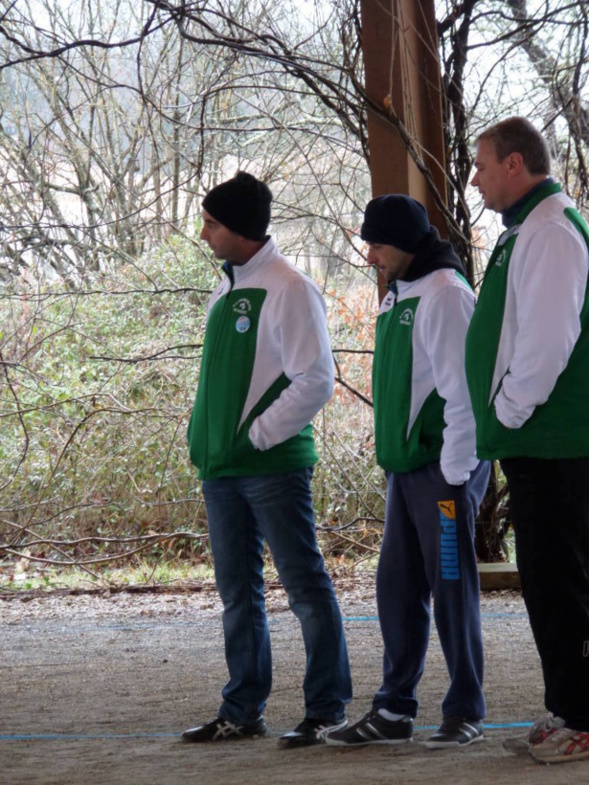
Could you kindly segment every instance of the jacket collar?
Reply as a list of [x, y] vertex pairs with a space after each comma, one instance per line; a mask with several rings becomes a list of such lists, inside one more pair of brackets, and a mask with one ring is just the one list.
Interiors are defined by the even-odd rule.
[[260, 250], [243, 265], [235, 265], [225, 261], [222, 266], [223, 271], [225, 272], [232, 284], [245, 281], [251, 276], [256, 273], [275, 257], [278, 252], [276, 244], [272, 237], [268, 236], [267, 240]]
[[[512, 205], [501, 213], [503, 223], [505, 227], [509, 228], [515, 224], [521, 222], [520, 214], [523, 210], [534, 197], [542, 192], [542, 197], [534, 205], [538, 203], [544, 196], [544, 189], [547, 191], [546, 195], [560, 191], [560, 188], [551, 177], [547, 177], [544, 181], [536, 185], [525, 194]], [[556, 186], [556, 189], [549, 188], [549, 186]]]

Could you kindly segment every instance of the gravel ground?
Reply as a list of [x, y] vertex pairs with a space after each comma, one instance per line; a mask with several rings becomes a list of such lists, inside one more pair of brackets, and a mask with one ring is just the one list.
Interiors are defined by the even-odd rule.
[[[501, 745], [506, 736], [521, 734], [544, 711], [539, 663], [520, 594], [508, 592], [485, 593], [482, 597], [488, 712], [485, 742], [455, 752], [427, 750], [421, 743], [440, 722], [440, 704], [447, 687], [446, 671], [437, 636], [433, 633], [425, 673], [420, 686], [420, 711], [416, 721], [415, 743], [398, 747], [371, 747], [349, 750], [322, 746], [298, 751], [278, 750], [276, 738], [302, 720], [303, 647], [299, 629], [280, 588], [267, 591], [275, 670], [274, 688], [265, 713], [270, 732], [266, 739], [208, 745], [186, 745], [177, 740], [182, 729], [217, 716], [220, 690], [226, 679], [219, 602], [215, 592], [209, 588], [165, 594], [104, 593], [99, 595], [26, 597], [0, 595], [0, 624], [2, 640], [2, 700], [0, 716], [0, 785], [151, 785], [193, 782], [203, 785], [271, 785], [308, 783], [424, 785], [510, 783], [521, 785], [571, 785], [589, 781], [589, 761], [555, 766], [539, 766], [526, 755], [514, 756]], [[348, 713], [353, 721], [369, 708], [372, 694], [379, 685], [382, 652], [371, 577], [337, 583], [351, 657], [355, 696]]]

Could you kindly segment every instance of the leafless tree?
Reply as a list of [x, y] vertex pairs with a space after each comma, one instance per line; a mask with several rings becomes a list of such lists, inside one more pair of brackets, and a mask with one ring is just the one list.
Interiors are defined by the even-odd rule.
[[[105, 559], [160, 544], [193, 543], [182, 522], [195, 517], [194, 480], [182, 464], [183, 433], [200, 352], [197, 331], [203, 302], [218, 273], [198, 239], [200, 197], [212, 185], [244, 167], [269, 180], [275, 195], [273, 227], [283, 249], [322, 282], [330, 305], [339, 382], [338, 395], [322, 422], [330, 494], [319, 494], [326, 524], [345, 552], [351, 529], [372, 555], [382, 504], [372, 456], [369, 370], [373, 303], [356, 233], [371, 188], [359, 1], [318, 2], [197, 0], [11, 0], [0, 10], [0, 205], [0, 394], [1, 542], [9, 555], [31, 552], [48, 561]], [[583, 206], [587, 200], [588, 105], [588, 10], [582, 0], [437, 0], [449, 201], [449, 233], [474, 268], [481, 208], [469, 188], [473, 140], [482, 127], [508, 114], [527, 113], [548, 132], [564, 185]], [[146, 444], [152, 453], [165, 444], [153, 466], [145, 466]], [[102, 311], [110, 315], [108, 330], [93, 317]], [[343, 417], [349, 426], [345, 440], [338, 429]], [[71, 520], [86, 525], [73, 537]]]

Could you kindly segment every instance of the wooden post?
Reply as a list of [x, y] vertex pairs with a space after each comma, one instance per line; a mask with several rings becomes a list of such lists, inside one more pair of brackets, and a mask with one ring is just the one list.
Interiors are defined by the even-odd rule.
[[[435, 200], [432, 185], [438, 192], [442, 202], [446, 204], [446, 192], [440, 80], [434, 0], [361, 0], [362, 36], [367, 96], [374, 104], [387, 112], [390, 119], [384, 118], [371, 108], [368, 112], [368, 129], [373, 197], [390, 192], [404, 193], [422, 202], [426, 207], [431, 221], [446, 238], [448, 233], [443, 215]], [[429, 184], [410, 154], [403, 136], [406, 132], [412, 138], [415, 153], [430, 171], [432, 180]]]

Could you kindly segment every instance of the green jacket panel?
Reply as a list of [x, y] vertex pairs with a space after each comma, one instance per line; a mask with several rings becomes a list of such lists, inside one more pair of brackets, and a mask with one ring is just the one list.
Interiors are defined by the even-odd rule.
[[[270, 405], [291, 382], [284, 374], [269, 387], [243, 423], [239, 426], [249, 389], [256, 352], [260, 314], [267, 294], [265, 290], [254, 288], [233, 289], [222, 296], [212, 307], [208, 317], [197, 394], [187, 433], [191, 460], [199, 469], [199, 477], [204, 480], [224, 476], [273, 474], [292, 471], [313, 464], [317, 459], [311, 423], [295, 436], [265, 451], [255, 450], [248, 436], [250, 425], [258, 414]], [[241, 301], [248, 299], [251, 307], [246, 314], [242, 312]]]
[[403, 300], [377, 317], [373, 369], [373, 391], [376, 455], [378, 464], [387, 471], [396, 472], [412, 471], [434, 460], [439, 460], [443, 441], [442, 433], [445, 426], [443, 415], [445, 402], [435, 390], [428, 396], [410, 430], [408, 426], [410, 417], [413, 355], [413, 328], [420, 297]]

